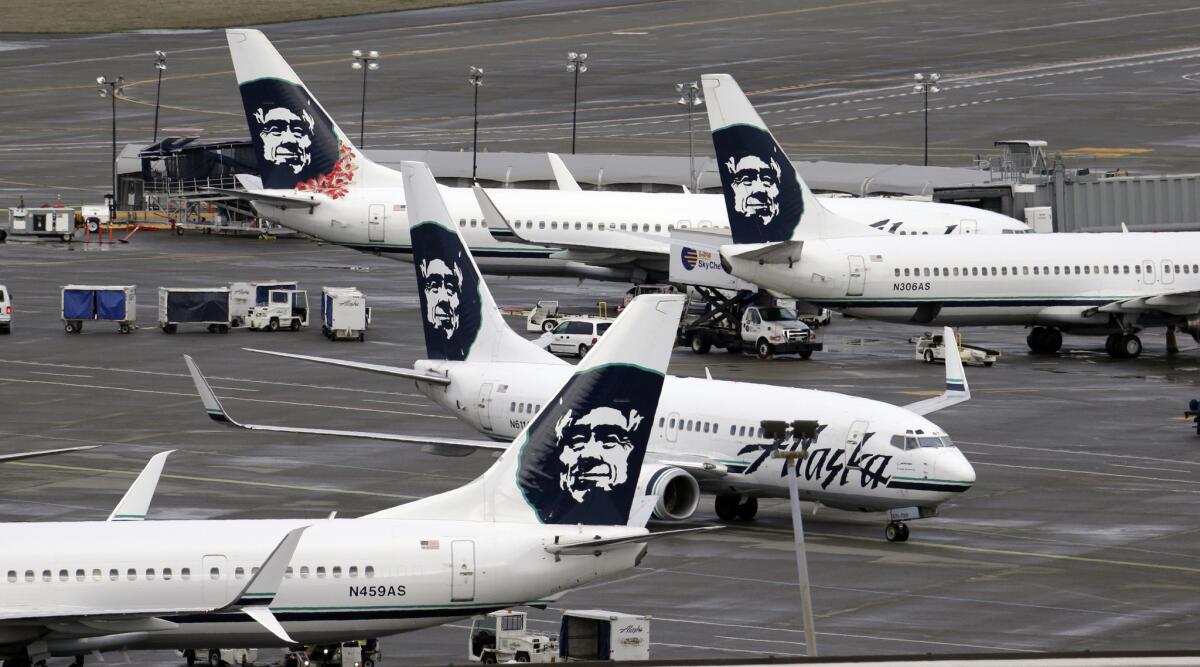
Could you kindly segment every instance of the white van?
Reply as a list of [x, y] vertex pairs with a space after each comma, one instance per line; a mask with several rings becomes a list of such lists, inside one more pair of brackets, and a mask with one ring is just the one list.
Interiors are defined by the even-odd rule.
[[8, 335], [11, 330], [11, 325], [12, 307], [10, 294], [6, 286], [0, 284], [0, 335]]

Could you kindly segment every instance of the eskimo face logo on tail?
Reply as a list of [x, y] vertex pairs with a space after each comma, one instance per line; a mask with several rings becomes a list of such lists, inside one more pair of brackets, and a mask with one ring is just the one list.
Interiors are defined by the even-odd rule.
[[293, 189], [323, 193], [335, 199], [346, 195], [356, 168], [352, 149], [339, 141], [332, 122], [300, 85], [276, 79], [258, 79], [241, 85], [242, 98], [264, 186], [271, 189]]
[[464, 361], [478, 334], [481, 321], [481, 302], [479, 294], [479, 280], [456, 233], [432, 222], [424, 222], [412, 228], [411, 234], [426, 345], [428, 358]]
[[578, 374], [558, 397], [534, 420], [527, 433], [527, 440], [520, 453], [518, 483], [526, 499], [543, 523], [606, 525], [622, 525], [626, 523], [643, 461], [663, 381], [662, 375], [637, 366], [607, 365]]
[[789, 240], [803, 213], [803, 198], [794, 168], [767, 131], [744, 125], [735, 125], [715, 131], [713, 135], [728, 213], [735, 243], [751, 243]]

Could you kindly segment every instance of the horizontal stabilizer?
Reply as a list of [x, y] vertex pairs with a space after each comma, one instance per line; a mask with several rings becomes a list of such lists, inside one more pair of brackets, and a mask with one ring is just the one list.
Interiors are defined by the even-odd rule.
[[146, 465], [109, 516], [107, 521], [139, 521], [144, 520], [153, 497], [167, 458], [175, 450], [169, 450], [153, 456]]
[[269, 355], [361, 370], [399, 377], [442, 386], [450, 384], [450, 380], [445, 377], [434, 375], [411, 369], [375, 364], [297, 354], [279, 352], [250, 348], [243, 348], [244, 350], [256, 353]]
[[961, 357], [961, 352], [953, 328], [946, 326], [943, 332], [943, 340], [945, 348], [945, 390], [941, 395], [904, 406], [907, 409], [919, 415], [926, 415], [969, 400], [971, 396]]
[[54, 455], [95, 449], [101, 445], [89, 445], [82, 446], [35, 451], [10, 454], [0, 455], [0, 463]]
[[774, 243], [725, 246], [721, 251], [728, 257], [735, 257], [740, 260], [757, 261], [766, 264], [789, 264], [799, 261], [803, 245], [803, 241], [783, 241]]
[[324, 198], [311, 193], [283, 194], [289, 191], [268, 192], [260, 190], [246, 191], [217, 188], [213, 188], [212, 191], [225, 196], [241, 200], [281, 207], [289, 207], [287, 206], [312, 208], [321, 204]]
[[706, 526], [702, 527], [664, 531], [632, 536], [555, 544], [546, 546], [545, 550], [550, 553], [560, 555], [576, 555], [593, 554], [629, 544], [644, 543], [662, 538], [679, 536], [684, 534], [708, 532], [722, 529], [725, 526]]

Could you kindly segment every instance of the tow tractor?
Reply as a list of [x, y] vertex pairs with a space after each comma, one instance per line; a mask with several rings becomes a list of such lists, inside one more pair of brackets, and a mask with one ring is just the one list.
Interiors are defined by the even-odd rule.
[[266, 305], [257, 305], [250, 308], [247, 324], [253, 330], [277, 331], [283, 326], [295, 332], [308, 324], [309, 312], [307, 290], [280, 289], [270, 291]]
[[[912, 338], [908, 341], [915, 344], [914, 357], [927, 363], [945, 362], [945, 346], [942, 333], [925, 332], [922, 336]], [[961, 336], [956, 332], [956, 336], [961, 358], [964, 364], [978, 364], [988, 367], [992, 366], [1001, 355], [999, 351], [976, 346], [966, 345], [961, 342]]]
[[527, 613], [508, 609], [494, 612], [474, 619], [468, 641], [468, 656], [470, 661], [491, 664], [514, 661], [519, 662], [546, 663], [556, 661], [558, 654], [557, 639], [548, 635], [528, 632], [527, 627]]

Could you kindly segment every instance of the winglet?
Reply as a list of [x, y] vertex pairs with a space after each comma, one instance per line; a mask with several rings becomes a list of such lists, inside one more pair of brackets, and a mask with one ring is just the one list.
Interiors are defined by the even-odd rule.
[[228, 416], [215, 393], [190, 356], [185, 354], [184, 358], [198, 393], [210, 418], [218, 422], [241, 426], [238, 422], [234, 421]]
[[167, 458], [174, 450], [169, 450], [153, 456], [146, 465], [109, 516], [107, 521], [140, 521], [144, 520], [153, 497]]
[[244, 587], [230, 603], [215, 612], [238, 610], [245, 612], [273, 634], [289, 644], [298, 643], [289, 636], [269, 609], [274, 600], [288, 566], [304, 532], [310, 526], [300, 526], [287, 533]]
[[920, 415], [926, 415], [969, 400], [971, 396], [962, 362], [960, 349], [954, 331], [951, 327], [945, 326], [943, 333], [943, 343], [945, 347], [945, 390], [941, 395], [904, 406], [908, 410]]
[[559, 191], [581, 191], [581, 188], [563, 161], [557, 154], [548, 152], [547, 154], [557, 185]]

